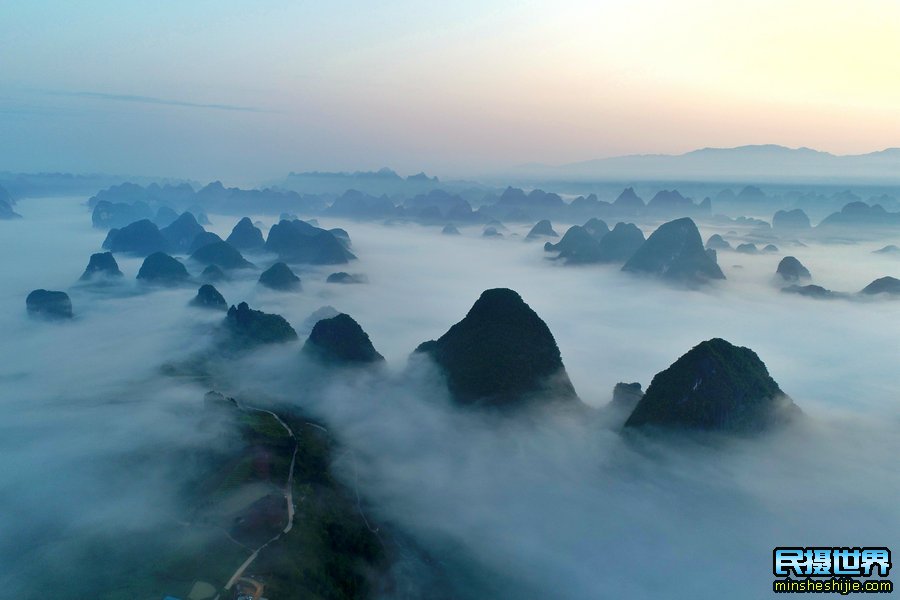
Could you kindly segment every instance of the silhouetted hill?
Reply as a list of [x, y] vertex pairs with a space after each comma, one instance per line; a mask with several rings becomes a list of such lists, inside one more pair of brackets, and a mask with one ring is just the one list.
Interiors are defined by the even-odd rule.
[[261, 230], [256, 227], [248, 217], [243, 217], [235, 226], [226, 241], [239, 251], [256, 250], [261, 249], [265, 243]]
[[550, 221], [546, 219], [544, 219], [535, 224], [526, 236], [526, 240], [533, 240], [542, 237], [558, 237], [558, 233], [555, 232]]
[[782, 292], [794, 294], [817, 299], [831, 299], [840, 297], [842, 295], [820, 286], [811, 284], [809, 285], [791, 285], [781, 289]]
[[123, 276], [113, 255], [111, 252], [92, 254], [89, 260], [89, 263], [79, 280], [82, 281], [88, 281], [99, 278], [117, 278]]
[[730, 243], [723, 238], [720, 234], [712, 234], [707, 241], [706, 246], [707, 249], [720, 250], [727, 250], [732, 248]]
[[[21, 218], [21, 216], [13, 210], [10, 202], [8, 198], [0, 197], [0, 220], [12, 220]], [[8, 196], [3, 188], [0, 188], [0, 195], [4, 195]]]
[[789, 211], [781, 210], [777, 211], [773, 216], [772, 225], [773, 230], [780, 231], [792, 232], [809, 230], [811, 226], [809, 218], [802, 209], [787, 210]]
[[227, 311], [228, 307], [227, 303], [219, 291], [213, 286], [209, 284], [204, 284], [199, 288], [196, 296], [191, 300], [190, 305], [196, 307], [215, 310]]
[[630, 414], [644, 395], [641, 384], [636, 382], [630, 383], [619, 382], [614, 386], [613, 395], [609, 406], [619, 411], [626, 411]]
[[626, 423], [626, 427], [656, 426], [666, 428], [738, 432], [755, 432], [765, 430], [788, 419], [797, 412], [796, 407], [770, 376], [765, 365], [751, 349], [735, 346], [722, 339], [715, 338], [699, 344], [681, 357], [667, 369], [657, 374]]
[[133, 203], [118, 202], [114, 203], [102, 199], [95, 205], [92, 214], [92, 223], [94, 227], [102, 229], [121, 228], [139, 220], [152, 218], [153, 212], [151, 208], [147, 203], [140, 201]]
[[585, 229], [581, 226], [576, 225], [571, 227], [557, 244], [545, 243], [544, 251], [555, 251], [559, 253], [557, 258], [564, 260], [568, 264], [586, 264], [599, 262], [601, 253], [600, 248], [600, 242]]
[[160, 232], [167, 243], [167, 247], [171, 252], [178, 253], [187, 253], [190, 249], [192, 243], [197, 236], [205, 232], [204, 228], [199, 224], [193, 214], [189, 212], [183, 212], [176, 220], [166, 227], [162, 228]]
[[896, 278], [887, 276], [875, 280], [861, 290], [860, 294], [870, 295], [881, 294], [900, 295], [900, 281]]
[[644, 243], [626, 263], [621, 270], [628, 272], [652, 275], [684, 284], [694, 284], [716, 279], [725, 279], [724, 275], [716, 263], [706, 254], [698, 229], [691, 218], [681, 218], [661, 225]]
[[29, 315], [50, 320], [56, 320], [69, 319], [73, 317], [72, 303], [69, 297], [65, 292], [59, 291], [51, 291], [43, 289], [39, 289], [31, 291], [26, 298], [26, 308]]
[[564, 368], [558, 347], [547, 325], [513, 290], [499, 288], [484, 291], [462, 321], [454, 325], [440, 338], [421, 344], [415, 352], [429, 355], [445, 374], [450, 392], [457, 401], [464, 404], [479, 404], [491, 406], [512, 406], [537, 397], [568, 402], [579, 402]]
[[189, 274], [184, 265], [179, 261], [171, 256], [162, 252], [156, 252], [146, 257], [143, 262], [140, 268], [136, 278], [145, 282], [154, 283], [172, 284], [182, 282], [189, 279]]
[[260, 284], [271, 289], [282, 291], [296, 291], [301, 289], [301, 280], [284, 262], [277, 262], [261, 274], [258, 281]]
[[356, 258], [338, 238], [331, 232], [314, 226], [301, 220], [287, 221], [283, 220], [271, 227], [265, 246], [266, 250], [276, 254], [285, 262], [312, 264], [344, 264]]
[[876, 228], [895, 228], [900, 225], [900, 213], [888, 212], [880, 205], [876, 204], [871, 206], [861, 201], [856, 201], [845, 205], [840, 212], [833, 213], [819, 223], [818, 228], [850, 227], [857, 228], [863, 227]]
[[343, 365], [375, 363], [384, 361], [383, 356], [375, 350], [369, 337], [357, 322], [348, 315], [341, 313], [334, 317], [320, 320], [315, 324], [303, 348], [304, 353], [328, 364], [337, 365]]
[[381, 219], [396, 216], [400, 214], [393, 202], [386, 196], [372, 196], [356, 190], [350, 189], [337, 198], [325, 212], [331, 216], [358, 219]]
[[261, 311], [250, 309], [246, 302], [242, 302], [236, 306], [231, 306], [228, 310], [224, 325], [225, 331], [230, 334], [232, 347], [245, 348], [263, 344], [280, 343], [297, 340], [297, 333], [281, 315], [265, 313]]
[[799, 260], [792, 256], [786, 256], [780, 261], [776, 271], [776, 274], [786, 281], [797, 281], [803, 279], [810, 279], [811, 275], [807, 268], [803, 266]]
[[634, 155], [592, 160], [554, 167], [539, 165], [530, 165], [519, 169], [519, 174], [534, 178], [576, 181], [580, 180], [639, 181], [820, 181], [825, 173], [831, 179], [872, 179], [897, 182], [900, 178], [900, 149], [893, 148], [867, 154], [841, 156], [806, 148], [791, 148], [775, 145], [749, 145], [731, 148], [704, 148], [678, 155]]
[[208, 245], [215, 243], [223, 242], [223, 240], [216, 234], [212, 232], [204, 231], [197, 235], [191, 243], [188, 249], [188, 253], [192, 254], [201, 248]]
[[599, 241], [598, 261], [606, 263], [623, 263], [632, 257], [645, 241], [643, 233], [634, 223], [626, 223], [618, 222], [612, 230]]
[[225, 270], [248, 268], [252, 268], [254, 265], [245, 259], [240, 252], [226, 242], [222, 241], [218, 241], [201, 247], [190, 256], [191, 260], [203, 265], [209, 265], [214, 264]]
[[645, 207], [644, 201], [637, 195], [632, 187], [628, 187], [622, 191], [613, 203], [613, 205], [620, 214], [636, 215], [643, 211]]
[[162, 235], [156, 225], [146, 218], [128, 225], [120, 229], [111, 229], [101, 247], [114, 253], [125, 253], [145, 257], [156, 252], [165, 252], [168, 247], [167, 241]]
[[343, 284], [360, 284], [367, 283], [367, 279], [364, 275], [352, 274], [345, 272], [336, 272], [328, 275], [326, 279], [326, 283]]

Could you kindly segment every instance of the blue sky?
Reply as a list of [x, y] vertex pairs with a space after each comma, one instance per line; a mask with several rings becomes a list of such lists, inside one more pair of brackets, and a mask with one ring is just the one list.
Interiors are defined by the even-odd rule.
[[440, 174], [479, 174], [526, 162], [559, 163], [627, 153], [686, 151], [697, 147], [768, 143], [809, 146], [840, 153], [863, 152], [897, 144], [900, 127], [900, 82], [892, 76], [900, 45], [900, 7], [886, 0], [866, 0], [852, 3], [823, 0], [736, 2], [640, 0], [633, 2], [334, 2], [76, 2], [0, 2], [0, 170], [55, 170], [155, 174], [244, 181], [276, 177], [290, 170], [394, 167], [405, 173], [426, 170]]

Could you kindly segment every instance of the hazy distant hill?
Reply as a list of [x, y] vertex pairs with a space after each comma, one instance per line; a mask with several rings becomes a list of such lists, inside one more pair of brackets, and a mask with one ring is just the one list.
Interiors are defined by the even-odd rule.
[[745, 181], [854, 180], [900, 181], [900, 148], [890, 148], [882, 151], [858, 155], [836, 155], [807, 148], [794, 149], [776, 145], [750, 145], [733, 148], [705, 148], [678, 155], [633, 155], [592, 160], [557, 166], [539, 165], [525, 165], [517, 169], [518, 174], [544, 178], [658, 180], [740, 180]]

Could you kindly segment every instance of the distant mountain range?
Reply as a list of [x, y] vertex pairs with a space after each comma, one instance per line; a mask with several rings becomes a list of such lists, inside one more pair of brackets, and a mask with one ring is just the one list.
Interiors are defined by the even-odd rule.
[[556, 166], [533, 164], [516, 167], [516, 174], [521, 177], [531, 177], [536, 179], [597, 180], [619, 180], [750, 181], [869, 180], [880, 183], [900, 182], [900, 148], [892, 148], [866, 154], [852, 155], [837, 155], [808, 148], [792, 148], [776, 145], [748, 145], [732, 148], [705, 148], [678, 155], [653, 154], [624, 156], [598, 159]]

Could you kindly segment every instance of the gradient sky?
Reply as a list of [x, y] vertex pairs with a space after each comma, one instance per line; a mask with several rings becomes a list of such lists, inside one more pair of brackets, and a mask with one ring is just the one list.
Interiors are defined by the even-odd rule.
[[631, 153], [679, 153], [700, 147], [768, 143], [812, 147], [837, 153], [859, 153], [900, 145], [900, 3], [890, 0], [758, 0], [739, 2], [706, 0], [599, 2], [457, 0], [453, 3], [334, 1], [320, 3], [267, 1], [0, 1], [0, 171], [65, 171], [178, 176], [244, 182], [275, 178], [291, 170], [370, 169], [388, 165], [405, 174], [423, 170], [441, 175], [480, 174], [527, 162], [560, 163]]

